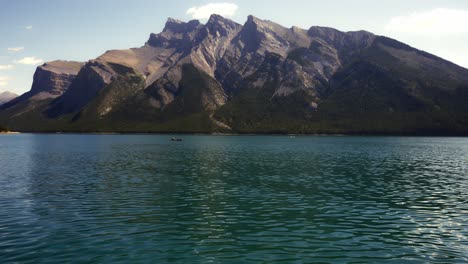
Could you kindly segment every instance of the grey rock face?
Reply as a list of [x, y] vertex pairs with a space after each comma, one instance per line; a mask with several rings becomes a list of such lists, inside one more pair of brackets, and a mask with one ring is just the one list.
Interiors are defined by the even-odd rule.
[[[313, 27], [307, 31], [296, 27], [286, 28], [273, 22], [249, 16], [245, 24], [241, 25], [218, 15], [212, 15], [205, 25], [196, 20], [185, 22], [169, 18], [162, 32], [158, 34], [152, 34], [144, 47], [125, 50], [110, 50], [84, 67], [92, 80], [97, 79], [93, 85], [80, 81], [84, 76], [77, 79], [76, 84], [62, 97], [63, 105], [75, 105], [67, 111], [75, 111], [92, 99], [99, 89], [107, 85], [119, 75], [108, 64], [118, 64], [132, 67], [146, 78], [146, 93], [152, 96], [152, 105], [157, 108], [163, 108], [173, 102], [179, 92], [179, 83], [182, 78], [182, 66], [186, 64], [193, 65], [210, 76], [222, 86], [225, 93], [217, 98], [228, 98], [234, 96], [242, 87], [251, 86], [263, 87], [272, 73], [264, 72], [251, 78], [258, 70], [261, 65], [268, 64], [265, 60], [268, 54], [276, 54], [282, 58], [276, 75], [276, 87], [272, 97], [289, 95], [297, 91], [304, 91], [308, 94], [318, 96], [320, 87], [342, 66], [342, 60], [358, 49], [368, 47], [372, 42], [375, 35], [365, 32], [344, 33], [333, 29]], [[78, 93], [89, 95], [84, 97]], [[77, 103], [77, 99], [83, 102]]]
[[84, 64], [81, 62], [57, 60], [45, 63], [37, 68], [33, 78], [33, 83], [30, 91], [2, 105], [3, 109], [9, 108], [26, 101], [40, 101], [46, 99], [54, 99], [64, 94], [70, 86], [73, 81]]
[[191, 47], [197, 39], [199, 31], [204, 27], [198, 20], [192, 20], [188, 22], [184, 22], [170, 18], [166, 23], [164, 30], [158, 34], [151, 34], [147, 44], [154, 47], [174, 48], [178, 50], [185, 50]]
[[[246, 84], [243, 80], [255, 73], [265, 59], [266, 54], [278, 54], [282, 59], [282, 67], [277, 79], [277, 90], [273, 96], [285, 96], [300, 90], [308, 90], [308, 93], [316, 94], [317, 85], [328, 80], [331, 76], [341, 65], [337, 50], [333, 45], [321, 39], [312, 37], [307, 31], [296, 27], [288, 29], [273, 22], [249, 16], [247, 21], [226, 52], [219, 64], [216, 76], [225, 88], [228, 94], [233, 95]], [[253, 85], [262, 86], [266, 80], [257, 78]]]
[[[308, 117], [320, 110], [322, 104], [329, 112], [347, 113], [357, 109], [370, 109], [378, 106], [382, 109], [392, 109], [396, 108], [378, 105], [381, 94], [376, 93], [375, 98], [368, 95], [389, 83], [388, 93], [396, 102], [408, 97], [415, 97], [422, 102], [437, 105], [436, 109], [442, 109], [446, 103], [440, 103], [444, 96], [434, 99], [444, 89], [450, 92], [447, 99], [460, 92], [465, 99], [462, 86], [468, 84], [468, 75], [466, 70], [442, 59], [399, 42], [364, 31], [345, 32], [325, 27], [313, 27], [306, 29], [295, 27], [287, 28], [273, 22], [250, 16], [243, 25], [217, 15], [212, 15], [205, 25], [195, 20], [185, 22], [170, 18], [161, 33], [151, 35], [143, 47], [120, 50], [110, 50], [85, 64], [80, 63], [57, 61], [44, 64], [37, 69], [31, 91], [1, 107], [8, 107], [26, 98], [38, 99], [55, 98], [54, 102], [48, 103], [46, 113], [52, 118], [77, 113], [92, 104], [101, 117], [112, 116], [113, 112], [118, 108], [144, 115], [147, 121], [157, 116], [158, 120], [166, 120], [168, 112], [179, 117], [194, 111], [205, 111], [217, 126], [222, 126], [220, 120], [215, 119], [217, 110], [231, 107], [231, 114], [244, 107], [244, 100], [233, 106], [241, 96], [243, 91], [252, 92], [258, 97], [246, 103], [276, 104], [267, 110], [280, 106], [278, 113], [296, 103], [301, 110], [296, 112]], [[369, 96], [370, 106], [361, 103], [349, 110], [341, 111], [341, 101], [355, 103], [355, 99], [346, 101], [348, 94], [357, 97]], [[348, 87], [370, 90], [363, 93], [344, 90]], [[333, 99], [334, 89], [343, 89], [337, 98]], [[127, 87], [122, 91], [108, 92], [116, 87]], [[130, 85], [132, 78], [138, 80], [136, 85]], [[323, 103], [331, 97], [333, 102]], [[401, 86], [397, 92], [393, 86]], [[119, 112], [119, 118], [126, 113]], [[427, 92], [428, 87], [434, 91]]]
[[[179, 94], [179, 84], [182, 79], [183, 65], [190, 64], [213, 78], [223, 89], [224, 94], [217, 98], [233, 98], [243, 87], [255, 87], [274, 86], [271, 97], [284, 97], [299, 91], [309, 95], [314, 100], [306, 104], [318, 105], [323, 93], [334, 74], [364, 50], [375, 44], [376, 36], [366, 31], [342, 32], [335, 29], [323, 27], [312, 27], [307, 30], [296, 27], [287, 28], [273, 22], [249, 16], [244, 26], [218, 15], [212, 15], [205, 25], [196, 20], [185, 22], [169, 18], [162, 32], [158, 34], [151, 34], [149, 39], [143, 47], [124, 50], [112, 50], [87, 63], [79, 77], [60, 101], [68, 112], [76, 111], [92, 99], [101, 88], [109, 84], [120, 75], [108, 65], [113, 64], [125, 65], [132, 68], [145, 77], [146, 87], [145, 91], [151, 98], [151, 105], [156, 108], [163, 108], [172, 103]], [[272, 66], [271, 55], [279, 57]], [[402, 57], [405, 55], [389, 50], [391, 54]], [[262, 68], [275, 68], [268, 71], [258, 71]], [[39, 70], [38, 75], [42, 74]]]
[[112, 81], [113, 77], [116, 73], [107, 66], [95, 61], [90, 61], [84, 65], [66, 92], [54, 102], [48, 113], [51, 117], [57, 116], [63, 113], [69, 113], [79, 109], [96, 96], [100, 89], [101, 89]]
[[43, 97], [55, 98], [63, 94], [68, 88], [74, 79], [77, 75], [79, 71], [84, 64], [80, 62], [66, 61], [54, 61], [45, 63], [41, 66], [37, 67], [36, 71], [34, 75], [33, 84], [31, 89], [31, 93], [35, 95], [41, 93]]
[[1, 105], [7, 102], [12, 100], [17, 97], [18, 97], [18, 95], [14, 93], [6, 91], [7, 92], [4, 92], [0, 93], [0, 105]]

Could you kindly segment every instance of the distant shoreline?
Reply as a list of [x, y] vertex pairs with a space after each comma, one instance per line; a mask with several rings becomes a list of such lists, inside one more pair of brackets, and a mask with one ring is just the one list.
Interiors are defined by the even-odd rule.
[[441, 133], [335, 133], [299, 134], [277, 133], [214, 133], [192, 132], [93, 132], [71, 131], [62, 131], [58, 132], [52, 131], [46, 131], [42, 132], [38, 131], [25, 131], [21, 132], [11, 131], [1, 132], [0, 133], [5, 135], [10, 134], [46, 134], [81, 135], [169, 135], [180, 135], [178, 136], [187, 135], [187, 136], [194, 135], [219, 136], [283, 136], [294, 137], [309, 136], [322, 137], [326, 136], [343, 137], [361, 136], [363, 137], [367, 136], [384, 137], [468, 137], [468, 134], [446, 133], [447, 134]]
[[21, 132], [6, 131], [2, 131], [1, 133], [0, 131], [0, 134], [21, 134]]

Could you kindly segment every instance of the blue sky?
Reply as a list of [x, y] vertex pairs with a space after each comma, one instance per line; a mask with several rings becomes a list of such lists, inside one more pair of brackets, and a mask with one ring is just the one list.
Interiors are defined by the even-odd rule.
[[142, 46], [148, 38], [151, 32], [160, 33], [168, 16], [187, 21], [196, 17], [204, 22], [208, 13], [219, 13], [243, 24], [249, 14], [276, 22], [288, 27], [294, 25], [305, 28], [316, 25], [333, 27], [345, 31], [364, 29], [380, 35], [386, 35], [450, 60], [468, 68], [468, 0], [400, 0], [386, 1], [358, 0], [351, 1], [333, 0], [321, 1], [311, 0], [273, 0], [265, 1], [243, 0], [221, 1], [169, 0], [79, 0], [0, 0], [0, 92], [9, 90], [21, 94], [30, 89], [35, 68], [44, 62], [58, 59], [84, 61], [97, 57], [109, 49], [123, 49]]

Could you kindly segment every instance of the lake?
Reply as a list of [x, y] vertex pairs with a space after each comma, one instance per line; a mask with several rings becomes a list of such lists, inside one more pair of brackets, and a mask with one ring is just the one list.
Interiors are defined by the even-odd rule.
[[468, 138], [295, 136], [225, 136], [183, 135], [183, 142], [170, 142], [171, 135], [85, 135], [63, 134], [0, 135], [0, 259], [2, 263], [18, 262], [23, 263], [142, 263], [266, 263], [277, 262], [292, 263], [313, 262], [336, 263], [468, 263]]

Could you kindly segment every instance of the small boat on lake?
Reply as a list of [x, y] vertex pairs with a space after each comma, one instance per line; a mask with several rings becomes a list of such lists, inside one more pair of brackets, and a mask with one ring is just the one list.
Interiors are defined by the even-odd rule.
[[184, 141], [180, 138], [173, 137], [172, 136], [171, 141]]

